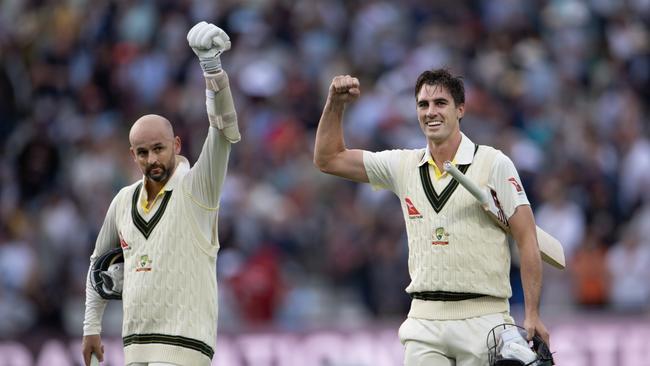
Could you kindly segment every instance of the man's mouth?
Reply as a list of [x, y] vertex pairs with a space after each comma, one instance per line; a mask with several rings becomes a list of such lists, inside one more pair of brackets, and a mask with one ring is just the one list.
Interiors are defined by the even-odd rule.
[[149, 173], [155, 175], [161, 174], [163, 171], [162, 167], [153, 167], [149, 169]]
[[440, 121], [430, 121], [426, 123], [426, 126], [431, 127], [437, 127], [442, 125], [442, 122]]

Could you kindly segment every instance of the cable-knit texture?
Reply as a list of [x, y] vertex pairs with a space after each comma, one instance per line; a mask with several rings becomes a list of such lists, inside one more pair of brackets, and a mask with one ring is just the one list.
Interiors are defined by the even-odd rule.
[[[147, 240], [131, 218], [133, 189], [126, 190], [118, 210], [118, 224], [123, 240], [129, 245], [124, 251], [126, 273], [123, 294], [123, 307], [124, 311], [123, 332], [126, 362], [151, 362], [160, 361], [190, 365], [210, 365], [210, 359], [206, 353], [214, 352], [216, 341], [217, 309], [216, 251], [206, 252], [211, 246], [196, 229], [196, 224], [193, 218], [196, 214], [190, 197], [179, 186], [172, 192], [172, 196], [160, 220]], [[140, 209], [139, 214], [149, 222], [155, 211], [145, 215]]]
[[[414, 300], [414, 308], [428, 307], [429, 311], [416, 311], [418, 316], [433, 319], [454, 319], [507, 310], [507, 299], [512, 295], [509, 281], [510, 257], [506, 234], [490, 220], [477, 201], [466, 189], [458, 185], [440, 212], [436, 213], [426, 196], [417, 165], [422, 156], [422, 150], [404, 150], [399, 171], [399, 178], [395, 180], [397, 194], [401, 201], [408, 236], [409, 254], [408, 262], [411, 281], [406, 292], [442, 291], [484, 294], [497, 299], [483, 298], [443, 303]], [[493, 155], [498, 151], [486, 146], [481, 146], [465, 175], [475, 182], [485, 184], [489, 177]], [[410, 215], [405, 200], [407, 196], [421, 215]], [[414, 316], [413, 308], [410, 316]]]

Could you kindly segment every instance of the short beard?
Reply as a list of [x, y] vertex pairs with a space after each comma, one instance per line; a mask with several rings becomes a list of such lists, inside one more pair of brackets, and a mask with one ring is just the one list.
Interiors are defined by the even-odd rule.
[[[169, 171], [165, 166], [161, 165], [159, 166], [152, 166], [147, 169], [146, 177], [151, 180], [159, 183], [163, 182], [167, 180], [169, 176]], [[150, 171], [154, 169], [157, 168], [161, 169], [161, 173], [157, 174], [152, 174]]]

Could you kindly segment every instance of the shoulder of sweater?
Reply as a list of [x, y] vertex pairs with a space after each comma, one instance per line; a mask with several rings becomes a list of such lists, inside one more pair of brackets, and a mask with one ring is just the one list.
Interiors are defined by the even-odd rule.
[[506, 155], [500, 150], [491, 146], [487, 145], [479, 145], [479, 148], [477, 152], [477, 156], [499, 160], [508, 159], [507, 155]]
[[122, 187], [115, 196], [113, 200], [126, 200], [124, 199], [131, 200], [132, 196], [136, 189], [142, 182], [142, 180], [139, 180], [127, 186]]

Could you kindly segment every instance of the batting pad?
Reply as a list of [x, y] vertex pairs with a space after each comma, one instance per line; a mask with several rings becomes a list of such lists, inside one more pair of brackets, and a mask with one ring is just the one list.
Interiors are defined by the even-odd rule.
[[217, 73], [205, 73], [206, 85], [206, 106], [209, 119], [211, 126], [220, 130], [229, 142], [234, 143], [240, 141], [241, 137], [238, 127], [237, 117], [232, 96], [229, 85], [229, 79], [227, 73], [222, 70]]

